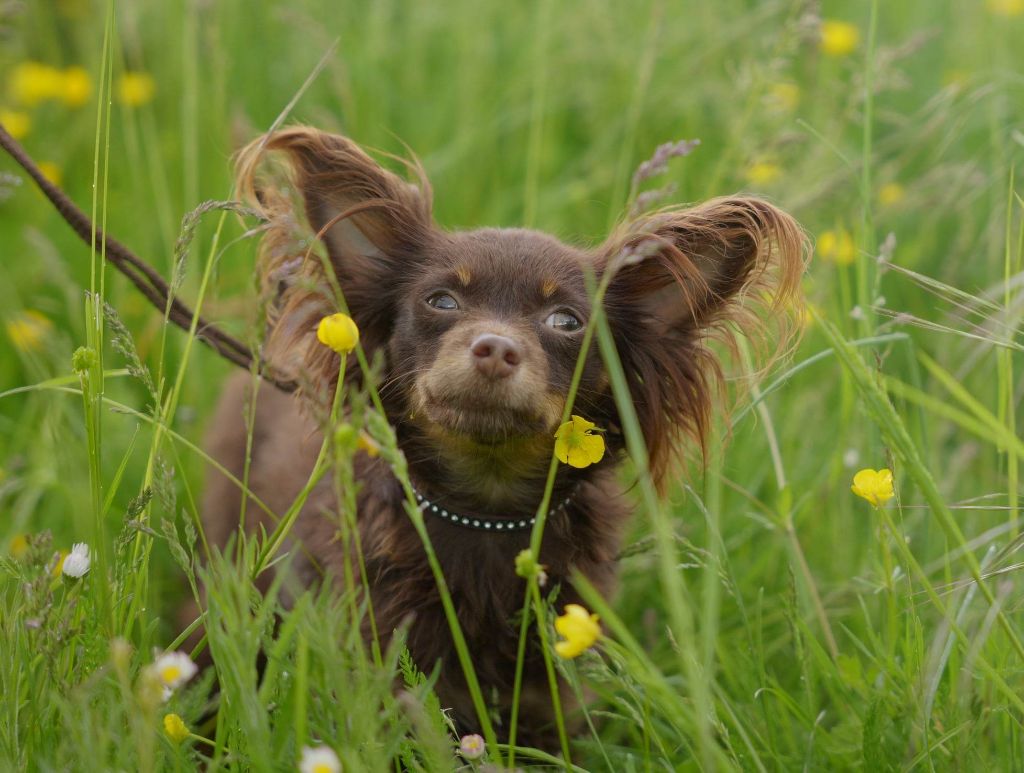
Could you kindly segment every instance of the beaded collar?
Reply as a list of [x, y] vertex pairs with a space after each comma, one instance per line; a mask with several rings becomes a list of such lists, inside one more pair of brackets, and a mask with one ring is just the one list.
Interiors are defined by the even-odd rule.
[[[429, 513], [445, 521], [468, 528], [484, 531], [499, 532], [507, 532], [520, 531], [532, 528], [536, 521], [536, 517], [522, 518], [484, 518], [476, 516], [468, 516], [453, 512], [425, 498], [413, 484], [412, 488], [421, 511], [425, 513]], [[576, 487], [563, 500], [552, 507], [548, 513], [548, 519], [568, 506], [576, 493]]]

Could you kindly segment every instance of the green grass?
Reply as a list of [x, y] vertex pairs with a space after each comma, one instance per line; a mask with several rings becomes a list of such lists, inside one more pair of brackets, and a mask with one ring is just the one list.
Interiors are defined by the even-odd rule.
[[[115, 235], [172, 277], [180, 232], [189, 230], [181, 293], [238, 336], [254, 338], [254, 244], [234, 214], [207, 212], [193, 231], [182, 223], [203, 201], [231, 199], [230, 154], [276, 121], [336, 40], [338, 45], [286, 118], [346, 133], [383, 152], [418, 154], [434, 184], [437, 220], [448, 228], [528, 224], [580, 243], [598, 243], [627, 206], [632, 172], [662, 141], [699, 138], [702, 144], [652, 185], [675, 184], [678, 203], [743, 190], [765, 194], [795, 215], [813, 237], [845, 230], [856, 252], [848, 266], [820, 254], [805, 280], [814, 315], [792, 359], [754, 381], [747, 351], [728, 367], [747, 398], [733, 413], [720, 412], [708, 465], [692, 464], [660, 503], [642, 475], [617, 598], [587, 600], [607, 626], [603, 645], [574, 662], [551, 661], [589, 701], [584, 732], [568, 742], [572, 764], [586, 770], [1018, 770], [1024, 767], [1024, 663], [1019, 546], [1021, 352], [1023, 203], [1019, 197], [1024, 16], [998, 17], [985, 2], [824, 2], [822, 14], [858, 26], [860, 46], [846, 57], [823, 56], [803, 2], [490, 2], [139, 2], [39, 0], [0, 11], [0, 108], [32, 119], [23, 143], [35, 158], [58, 165], [65, 189]], [[0, 161], [0, 323], [17, 323], [28, 309], [45, 315], [38, 346], [22, 346], [0, 331], [0, 768], [93, 770], [296, 769], [301, 746], [327, 742], [350, 770], [449, 770], [460, 763], [431, 689], [432, 664], [411, 664], [398, 644], [383, 652], [363, 647], [354, 622], [367, 613], [356, 596], [274, 588], [264, 601], [251, 592], [251, 567], [275, 559], [275, 539], [245, 543], [238, 559], [207, 562], [196, 510], [203, 482], [202, 431], [229, 365], [160, 318], [125, 280], [95, 261], [8, 160]], [[164, 704], [147, 686], [145, 666], [184, 636], [177, 609], [203, 579], [209, 586], [208, 642], [220, 683], [216, 725], [206, 725], [213, 673], [199, 676]], [[85, 105], [18, 105], [9, 76], [25, 60], [87, 69], [94, 89]], [[878, 512], [848, 490], [856, 469], [888, 467], [895, 471], [898, 499]], [[82, 540], [94, 547], [94, 567], [81, 583], [49, 576], [54, 552]], [[115, 98], [125, 69], [152, 74], [156, 98], [133, 108]], [[164, 713], [177, 712], [199, 737], [175, 746], [162, 733]], [[323, 472], [343, 482], [350, 469], [346, 450], [325, 446]], [[92, 345], [103, 357], [81, 375], [72, 372], [72, 351]], [[599, 326], [594, 337], [616, 382], [615, 354]], [[368, 416], [372, 395], [345, 394], [357, 417]], [[563, 763], [520, 748], [515, 765]], [[15, 558], [9, 541], [27, 533], [31, 547]], [[274, 626], [282, 592], [298, 598]], [[115, 95], [108, 113], [98, 109], [101, 90]], [[109, 302], [120, 325], [86, 297]], [[260, 650], [269, 662], [261, 680], [254, 665]], [[489, 744], [494, 764], [511, 756]]]

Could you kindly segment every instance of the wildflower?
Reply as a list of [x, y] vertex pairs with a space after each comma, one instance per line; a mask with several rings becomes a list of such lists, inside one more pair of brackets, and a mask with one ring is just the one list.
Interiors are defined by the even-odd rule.
[[60, 96], [63, 83], [63, 77], [61, 71], [56, 68], [36, 62], [29, 61], [18, 64], [12, 70], [8, 79], [8, 90], [15, 102], [31, 107], [36, 105], [48, 99], [54, 99]]
[[891, 182], [884, 185], [880, 188], [878, 196], [880, 204], [884, 206], [892, 206], [901, 202], [905, 197], [905, 190], [901, 184], [895, 182]]
[[485, 753], [485, 743], [483, 738], [478, 734], [469, 734], [461, 737], [460, 741], [459, 752], [465, 758], [469, 760], [475, 760], [481, 758]]
[[87, 103], [92, 91], [92, 83], [88, 72], [82, 66], [74, 66], [64, 69], [60, 97], [64, 104], [70, 107], [80, 107]]
[[59, 549], [55, 555], [56, 562], [51, 570], [50, 570], [53, 577], [59, 577], [62, 572], [63, 563], [69, 554], [67, 550]]
[[14, 139], [19, 140], [25, 137], [31, 129], [32, 125], [32, 120], [30, 115], [26, 113], [12, 110], [0, 109], [0, 122], [6, 130]]
[[168, 738], [176, 744], [180, 744], [186, 740], [190, 735], [190, 731], [180, 716], [175, 713], [167, 713], [163, 719], [164, 731]]
[[863, 469], [855, 474], [851, 490], [855, 494], [868, 501], [874, 507], [878, 508], [894, 497], [893, 475], [890, 469], [875, 470], [871, 469]]
[[354, 349], [359, 341], [359, 331], [353, 319], [344, 313], [336, 313], [322, 318], [317, 329], [317, 337], [320, 342], [340, 354], [346, 354]]
[[1009, 17], [1019, 16], [1024, 14], [1024, 0], [988, 0], [987, 5], [989, 12], [996, 16]]
[[341, 763], [335, 751], [326, 745], [317, 747], [303, 747], [299, 767], [300, 773], [341, 773]]
[[130, 71], [124, 73], [120, 78], [117, 85], [118, 98], [121, 103], [131, 107], [137, 107], [145, 104], [153, 99], [156, 89], [156, 83], [152, 76], [144, 72], [134, 72]]
[[365, 452], [370, 458], [377, 458], [380, 454], [381, 449], [378, 443], [364, 430], [360, 430], [356, 440], [356, 448]]
[[60, 186], [62, 181], [62, 172], [59, 166], [53, 162], [49, 161], [42, 161], [38, 163], [39, 169], [45, 179], [46, 179], [56, 186]]
[[563, 658], [570, 659], [578, 656], [594, 645], [600, 635], [600, 628], [598, 622], [598, 615], [589, 613], [584, 607], [576, 604], [567, 604], [563, 615], [556, 618], [554, 625], [557, 633], [566, 639], [555, 643], [556, 653]]
[[556, 432], [555, 452], [558, 459], [562, 462], [577, 468], [584, 468], [601, 460], [605, 451], [605, 442], [603, 436], [590, 434], [596, 425], [577, 415], [573, 415], [570, 421], [561, 425]]
[[18, 534], [11, 538], [9, 545], [9, 551], [12, 557], [19, 559], [23, 557], [27, 553], [29, 546], [27, 535], [23, 534]]
[[62, 560], [61, 567], [61, 572], [66, 576], [75, 579], [81, 578], [88, 572], [90, 565], [89, 546], [85, 543], [75, 543], [70, 553]]
[[817, 253], [823, 259], [841, 266], [849, 265], [855, 261], [857, 253], [855, 245], [851, 235], [843, 227], [836, 230], [828, 230], [822, 233], [817, 242]]
[[198, 668], [185, 653], [176, 650], [175, 652], [165, 653], [156, 658], [152, 666], [162, 685], [172, 690], [176, 689], [184, 684], [197, 673]]
[[765, 185], [770, 183], [779, 177], [781, 170], [779, 166], [772, 162], [763, 160], [752, 163], [746, 171], [746, 178], [751, 184], [758, 185]]
[[846, 56], [857, 49], [860, 39], [860, 32], [858, 27], [850, 23], [836, 20], [824, 20], [821, 26], [821, 35], [819, 45], [821, 51], [828, 56], [839, 57]]
[[769, 86], [767, 94], [767, 101], [770, 107], [780, 112], [792, 112], [798, 105], [800, 98], [800, 89], [796, 84], [789, 82], [779, 82]]
[[15, 348], [23, 352], [28, 352], [40, 349], [45, 339], [53, 327], [53, 323], [39, 311], [27, 309], [6, 323], [6, 332]]

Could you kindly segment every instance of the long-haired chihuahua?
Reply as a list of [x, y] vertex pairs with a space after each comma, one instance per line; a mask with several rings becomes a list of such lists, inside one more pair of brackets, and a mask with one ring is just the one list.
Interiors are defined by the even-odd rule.
[[[270, 299], [265, 360], [306, 386], [295, 396], [239, 373], [225, 388], [209, 438], [210, 454], [239, 479], [250, 452], [249, 487], [272, 511], [284, 513], [307, 482], [322, 442], [323, 423], [303, 403], [334, 390], [339, 376], [339, 355], [316, 340], [317, 322], [335, 310], [332, 286], [340, 286], [369, 360], [377, 362], [386, 419], [393, 427], [481, 682], [506, 735], [519, 637], [515, 619], [525, 592], [513, 560], [526, 547], [544, 490], [554, 442], [592, 308], [585, 276], [612, 272], [603, 305], [647, 447], [650, 473], [664, 491], [680, 449], [704, 446], [723, 377], [717, 353], [743, 335], [774, 342], [769, 351], [783, 350], [805, 263], [806, 239], [794, 219], [763, 199], [741, 196], [715, 199], [691, 208], [666, 209], [627, 220], [598, 248], [576, 247], [534, 230], [489, 228], [448, 232], [432, 220], [431, 188], [417, 164], [414, 183], [385, 169], [348, 138], [298, 126], [262, 138], [240, 153], [239, 188], [268, 220], [261, 251], [261, 274]], [[407, 646], [421, 670], [442, 666], [435, 690], [462, 730], [475, 730], [475, 715], [426, 553], [405, 509], [403, 488], [384, 459], [361, 453], [355, 459], [358, 542], [375, 619], [383, 640], [406, 625]], [[576, 570], [605, 596], [615, 589], [620, 543], [632, 509], [617, 471], [626, 446], [610, 382], [596, 346], [585, 355], [574, 411], [603, 429], [608, 451], [599, 462], [582, 468], [559, 465], [539, 559], [560, 605], [580, 600], [569, 579]], [[314, 488], [293, 526], [291, 571], [305, 584], [343, 576], [345, 543], [338, 539], [336, 489], [325, 483]], [[527, 649], [518, 742], [551, 747], [551, 703], [539, 645]], [[227, 476], [212, 470], [202, 515], [210, 541], [224, 546], [238, 525], [243, 493]], [[261, 510], [249, 506], [246, 528], [273, 527]], [[255, 400], [250, 428], [244, 414]], [[631, 249], [639, 258], [620, 260]]]

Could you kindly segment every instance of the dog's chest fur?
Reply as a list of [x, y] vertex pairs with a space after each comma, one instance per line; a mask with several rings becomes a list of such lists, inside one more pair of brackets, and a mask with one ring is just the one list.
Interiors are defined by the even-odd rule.
[[[471, 719], [473, 713], [425, 549], [406, 512], [404, 492], [383, 461], [358, 454], [354, 471], [358, 488], [356, 514], [363, 559], [378, 632], [385, 647], [396, 629], [406, 628], [409, 651], [420, 668], [429, 672], [439, 660], [443, 671], [437, 687], [442, 704], [453, 709], [457, 718]], [[515, 572], [515, 557], [529, 545], [530, 530], [507, 533], [484, 532], [449, 523], [429, 513], [424, 515], [427, 532], [440, 563], [479, 678], [488, 695], [499, 695], [497, 710], [505, 714], [513, 680], [519, 631], [518, 619], [527, 585]], [[558, 605], [580, 600], [569, 582], [570, 571], [578, 570], [606, 597], [613, 589], [621, 534], [629, 509], [611, 468], [595, 471], [573, 486], [570, 505], [548, 518], [540, 559], [547, 575], [546, 593], [558, 589]], [[315, 423], [299, 409], [296, 398], [264, 386], [258, 393], [253, 431], [250, 485], [254, 494], [275, 512], [284, 512], [305, 484], [323, 439]], [[341, 583], [347, 559], [339, 535], [338, 507], [331, 480], [325, 479], [312, 491], [293, 529], [291, 570], [302, 586], [316, 585], [326, 575]], [[243, 412], [252, 379], [242, 373], [228, 385], [213, 427], [211, 451], [230, 471], [240, 477], [245, 443]], [[216, 530], [238, 520], [239, 494], [227, 478], [214, 474], [209, 483], [204, 514], [208, 529]], [[527, 676], [542, 677], [538, 652], [531, 646], [527, 661]], [[261, 522], [269, 530], [274, 524], [257, 508], [250, 504], [249, 530]], [[358, 581], [359, 561], [350, 554], [351, 569]], [[538, 701], [538, 725], [546, 720], [542, 701]]]

